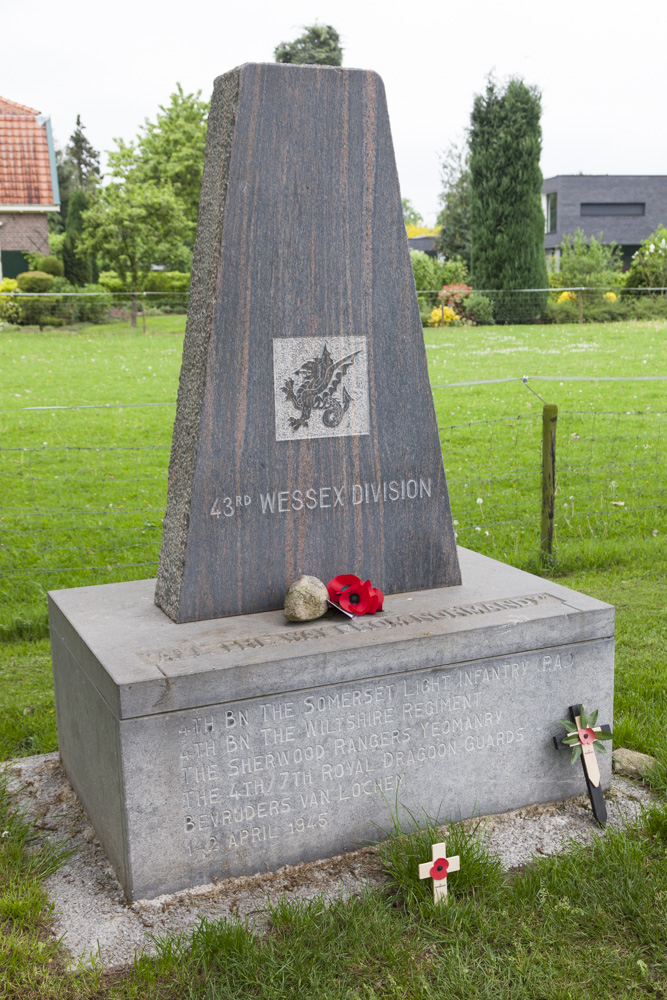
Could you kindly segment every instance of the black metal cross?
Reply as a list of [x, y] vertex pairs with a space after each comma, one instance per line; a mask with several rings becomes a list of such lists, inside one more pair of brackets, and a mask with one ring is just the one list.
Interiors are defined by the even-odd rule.
[[[602, 826], [607, 820], [606, 805], [600, 783], [600, 773], [593, 739], [587, 744], [580, 740], [582, 749], [581, 760], [592, 809], [595, 820]], [[580, 716], [582, 705], [569, 706], [569, 714], [573, 724], [571, 733], [564, 732], [562, 736], [554, 737], [555, 749], [572, 751], [572, 746], [565, 744], [564, 740], [581, 730]], [[610, 725], [593, 726], [593, 731], [611, 733]]]

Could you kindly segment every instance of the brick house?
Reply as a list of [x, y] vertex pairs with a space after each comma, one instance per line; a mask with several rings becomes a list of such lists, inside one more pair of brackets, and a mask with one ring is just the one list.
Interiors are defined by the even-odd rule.
[[48, 254], [48, 212], [58, 211], [60, 201], [54, 148], [50, 120], [35, 110], [0, 97], [0, 277], [13, 277], [27, 269], [26, 252]]
[[659, 226], [667, 225], [667, 175], [561, 175], [543, 180], [542, 193], [545, 221], [545, 251], [557, 269], [563, 236], [581, 228], [588, 239], [601, 233], [603, 242], [614, 242], [620, 246], [624, 267], [629, 267], [632, 256], [642, 242]]

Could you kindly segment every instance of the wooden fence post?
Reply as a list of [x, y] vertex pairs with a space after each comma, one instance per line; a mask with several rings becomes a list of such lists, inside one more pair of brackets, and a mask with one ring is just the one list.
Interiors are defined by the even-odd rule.
[[557, 405], [545, 404], [543, 408], [542, 451], [542, 501], [541, 524], [541, 550], [547, 555], [552, 555], [553, 539], [553, 524], [555, 504], [555, 464], [556, 430], [558, 409]]
[[583, 289], [579, 289], [577, 294], [579, 310], [579, 323], [582, 324], [584, 320], [583, 311]]

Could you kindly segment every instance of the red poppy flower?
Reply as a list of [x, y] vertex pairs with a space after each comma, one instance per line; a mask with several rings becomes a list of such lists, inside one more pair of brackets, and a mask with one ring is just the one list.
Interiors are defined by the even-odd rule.
[[436, 882], [446, 878], [449, 866], [448, 860], [444, 858], [440, 858], [435, 860], [429, 874]]
[[373, 601], [369, 609], [368, 613], [375, 613], [377, 610], [382, 611], [383, 607], [383, 601], [384, 597], [383, 593], [379, 588], [375, 588], [370, 585], [370, 581], [367, 581]]
[[596, 737], [595, 731], [591, 728], [587, 728], [585, 729], [578, 729], [578, 735], [580, 744], [585, 745], [592, 744]]
[[371, 588], [370, 581], [363, 582], [359, 582], [348, 587], [341, 594], [338, 603], [343, 610], [353, 614], [360, 615], [371, 613], [371, 605], [375, 611], [377, 605], [377, 598], [370, 592], [375, 588]]
[[360, 577], [350, 574], [345, 574], [334, 577], [327, 585], [327, 588], [331, 602], [338, 603], [341, 595], [347, 588], [361, 583]]

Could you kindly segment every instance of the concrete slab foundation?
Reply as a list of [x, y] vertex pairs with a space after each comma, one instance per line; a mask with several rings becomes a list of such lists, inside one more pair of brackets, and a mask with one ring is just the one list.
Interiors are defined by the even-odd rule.
[[[600, 720], [613, 724], [613, 607], [482, 556], [459, 549], [464, 585], [390, 597], [383, 614], [351, 621], [338, 615], [304, 626], [287, 624], [280, 611], [177, 625], [153, 604], [153, 580], [50, 593], [50, 618], [60, 751], [64, 768], [129, 899], [149, 898], [232, 876], [247, 876], [295, 863], [329, 857], [377, 839], [396, 801], [444, 820], [499, 812], [581, 794], [582, 774], [551, 744], [570, 703], [600, 709]], [[609, 786], [611, 757], [601, 758], [603, 788]]]

